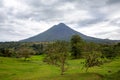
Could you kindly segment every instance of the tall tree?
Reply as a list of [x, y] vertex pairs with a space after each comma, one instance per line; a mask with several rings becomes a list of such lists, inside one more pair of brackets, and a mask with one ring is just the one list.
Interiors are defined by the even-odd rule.
[[67, 42], [63, 41], [56, 41], [56, 42], [49, 44], [46, 50], [46, 56], [44, 60], [46, 62], [50, 64], [55, 65], [59, 67], [60, 67], [61, 73], [61, 75], [63, 75], [66, 69], [65, 70], [66, 61], [69, 55], [69, 47]]
[[71, 55], [73, 59], [75, 59], [80, 58], [82, 50], [83, 41], [79, 35], [73, 35], [71, 38]]

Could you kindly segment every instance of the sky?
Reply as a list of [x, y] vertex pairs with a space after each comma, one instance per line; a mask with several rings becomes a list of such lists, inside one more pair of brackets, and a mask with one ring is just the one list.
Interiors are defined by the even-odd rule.
[[64, 23], [73, 29], [82, 33], [86, 35], [98, 38], [106, 39], [119, 40], [120, 40], [120, 0], [0, 0], [0, 42], [7, 41], [17, 41], [28, 38], [32, 36], [36, 35], [43, 32], [48, 29], [54, 25], [61, 23]]

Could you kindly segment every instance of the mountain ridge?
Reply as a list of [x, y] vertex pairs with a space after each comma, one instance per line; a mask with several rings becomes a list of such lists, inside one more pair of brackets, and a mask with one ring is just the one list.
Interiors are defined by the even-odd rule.
[[47, 42], [59, 40], [64, 40], [69, 41], [72, 36], [73, 35], [77, 34], [78, 35], [83, 39], [86, 41], [90, 42], [105, 43], [119, 41], [117, 40], [113, 40], [101, 39], [88, 36], [74, 30], [65, 24], [64, 23], [60, 23], [57, 25], [55, 25], [49, 29], [39, 34], [34, 36], [20, 41], [21, 42]]

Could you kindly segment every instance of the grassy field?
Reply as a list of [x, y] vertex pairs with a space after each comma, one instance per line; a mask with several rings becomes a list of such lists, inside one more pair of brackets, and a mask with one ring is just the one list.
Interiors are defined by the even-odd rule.
[[86, 73], [84, 69], [82, 71], [81, 69], [83, 66], [84, 65], [80, 63], [84, 60], [69, 60], [68, 62], [69, 66], [67, 71], [66, 71], [64, 75], [60, 75], [60, 71], [58, 67], [51, 65], [45, 64], [47, 63], [42, 62], [43, 56], [33, 56], [33, 57], [28, 60], [30, 61], [23, 61], [23, 59], [10, 58], [4, 57], [0, 57], [0, 80], [120, 80], [119, 78], [120, 76], [120, 58], [116, 59], [109, 63], [105, 63], [105, 64], [99, 67], [96, 67], [90, 68], [88, 72]]

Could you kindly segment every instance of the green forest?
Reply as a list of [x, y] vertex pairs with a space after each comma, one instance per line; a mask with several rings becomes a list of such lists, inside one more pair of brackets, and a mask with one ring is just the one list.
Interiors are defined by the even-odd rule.
[[0, 79], [3, 80], [119, 80], [120, 74], [120, 43], [101, 43], [87, 42], [82, 39], [79, 35], [73, 35], [70, 40], [71, 41], [63, 41], [43, 42], [0, 42]]

